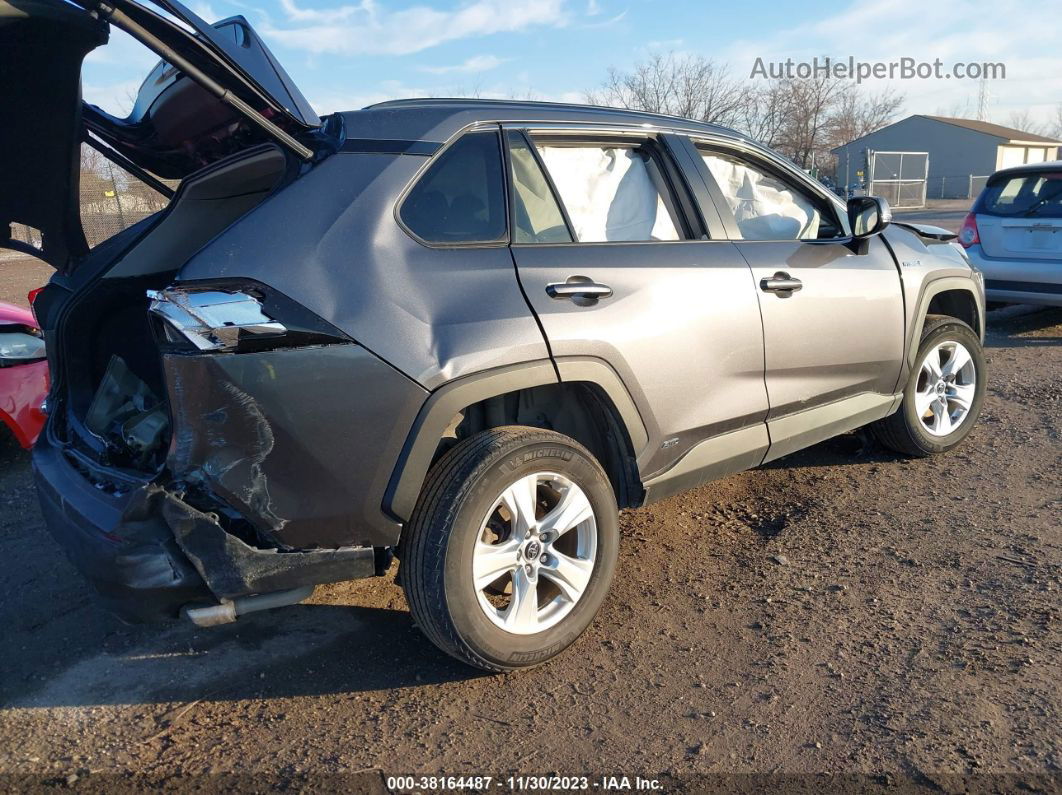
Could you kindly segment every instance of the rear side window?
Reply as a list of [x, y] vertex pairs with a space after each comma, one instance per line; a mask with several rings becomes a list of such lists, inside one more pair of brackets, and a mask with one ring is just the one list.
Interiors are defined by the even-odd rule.
[[683, 239], [682, 224], [659, 162], [649, 144], [552, 142], [547, 137], [534, 142], [564, 206], [578, 242], [651, 241], [673, 241]]
[[1046, 172], [1011, 176], [989, 183], [980, 197], [978, 212], [1001, 216], [1062, 218], [1062, 172]]
[[400, 218], [411, 232], [426, 242], [441, 244], [475, 244], [504, 242], [506, 238], [506, 219], [503, 176], [499, 138], [495, 132], [468, 133], [444, 151], [411, 190], [401, 207]]

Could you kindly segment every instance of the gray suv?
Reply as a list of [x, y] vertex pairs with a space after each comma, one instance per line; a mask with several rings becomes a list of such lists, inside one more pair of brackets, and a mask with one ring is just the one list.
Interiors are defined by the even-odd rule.
[[[159, 0], [163, 15], [131, 0], [0, 0], [0, 61], [7, 118], [0, 154], [0, 230], [19, 222], [41, 231], [41, 244], [2, 242], [53, 262], [58, 272], [33, 304], [47, 340], [52, 381], [48, 423], [32, 456], [46, 526], [113, 609], [133, 620], [183, 615], [204, 626], [306, 598], [317, 584], [385, 574], [397, 555], [399, 578], [418, 626], [445, 652], [495, 672], [534, 665], [559, 654], [586, 629], [606, 596], [621, 544], [618, 510], [637, 507], [864, 426], [900, 454], [919, 456], [949, 451], [972, 430], [985, 393], [983, 284], [947, 231], [892, 222], [886, 202], [867, 196], [843, 203], [777, 155], [726, 129], [676, 118], [555, 104], [434, 99], [393, 102], [319, 119], [242, 16], [209, 25], [174, 0]], [[83, 140], [171, 200], [165, 208], [91, 249], [78, 219], [77, 150]], [[78, 80], [82, 57], [106, 40], [109, 25], [120, 27], [161, 54], [129, 117], [121, 120], [81, 102]]]

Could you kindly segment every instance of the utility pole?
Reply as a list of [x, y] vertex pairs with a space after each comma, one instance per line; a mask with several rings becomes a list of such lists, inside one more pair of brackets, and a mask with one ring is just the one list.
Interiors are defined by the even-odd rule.
[[987, 85], [987, 79], [982, 77], [979, 83], [977, 119], [983, 121], [988, 121], [988, 109], [990, 96]]

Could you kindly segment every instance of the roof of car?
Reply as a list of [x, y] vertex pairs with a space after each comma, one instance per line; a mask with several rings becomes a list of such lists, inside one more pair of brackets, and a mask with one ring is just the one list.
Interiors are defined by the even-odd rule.
[[1019, 175], [1025, 173], [1037, 173], [1045, 171], [1057, 171], [1062, 170], [1062, 160], [1056, 160], [1012, 166], [995, 172], [991, 177], [991, 180], [1001, 175]]
[[747, 140], [746, 136], [724, 127], [677, 117], [616, 108], [548, 102], [453, 98], [422, 98], [390, 101], [343, 113], [347, 138], [403, 139], [408, 140], [444, 142], [460, 129], [480, 121], [497, 121], [543, 123], [582, 123], [600, 125], [649, 126], [741, 138]]

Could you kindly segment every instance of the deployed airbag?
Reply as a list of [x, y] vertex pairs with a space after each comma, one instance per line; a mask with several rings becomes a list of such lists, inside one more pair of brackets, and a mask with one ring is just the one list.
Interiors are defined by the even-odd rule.
[[650, 160], [644, 153], [630, 147], [566, 146], [543, 146], [538, 149], [567, 210], [579, 242], [678, 240], [679, 234], [650, 174]]
[[719, 154], [703, 152], [702, 158], [727, 200], [743, 237], [747, 240], [784, 240], [815, 239], [818, 234], [820, 218], [818, 210], [802, 196], [792, 190], [783, 182], [772, 175], [753, 168], [735, 159]]

